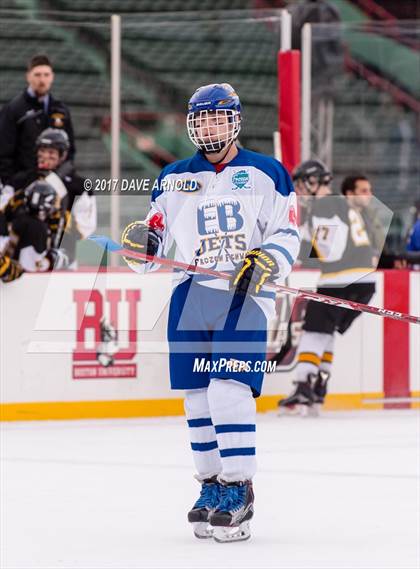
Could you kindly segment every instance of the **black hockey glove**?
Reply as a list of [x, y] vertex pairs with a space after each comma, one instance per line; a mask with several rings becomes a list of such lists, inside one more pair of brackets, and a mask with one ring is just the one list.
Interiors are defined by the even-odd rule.
[[0, 279], [5, 283], [11, 282], [19, 278], [23, 274], [24, 270], [19, 263], [13, 260], [8, 256], [0, 255]]
[[279, 268], [277, 263], [273, 256], [266, 251], [257, 248], [247, 252], [242, 265], [238, 266], [230, 281], [230, 289], [239, 295], [254, 294], [258, 294], [262, 286], [267, 280], [271, 280], [278, 272]]
[[[134, 252], [148, 254], [146, 255], [154, 256], [158, 253], [160, 244], [162, 243], [161, 231], [164, 227], [159, 225], [160, 217], [157, 224], [155, 224], [154, 215], [150, 221], [136, 221], [129, 224], [123, 231], [121, 239], [121, 243], [124, 248]], [[146, 261], [138, 260], [132, 258], [124, 257], [125, 261], [131, 264], [141, 264]]]

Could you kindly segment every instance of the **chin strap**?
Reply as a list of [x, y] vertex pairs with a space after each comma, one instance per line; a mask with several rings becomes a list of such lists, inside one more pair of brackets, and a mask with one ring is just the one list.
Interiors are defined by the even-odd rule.
[[[233, 145], [234, 141], [232, 141], [228, 146], [226, 151], [222, 157], [222, 158], [215, 162], [211, 162], [211, 164], [216, 165], [222, 163], [225, 158], [230, 150], [231, 146]], [[206, 158], [207, 160], [207, 154], [211, 155], [212, 153], [201, 151], [201, 152]], [[210, 160], [209, 161], [210, 163]]]

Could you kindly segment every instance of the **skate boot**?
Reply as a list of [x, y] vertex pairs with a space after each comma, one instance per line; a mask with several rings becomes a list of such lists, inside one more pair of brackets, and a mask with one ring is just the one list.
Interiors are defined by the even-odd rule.
[[330, 378], [330, 372], [320, 370], [314, 383], [313, 388], [314, 397], [315, 401], [314, 400], [315, 405], [319, 410], [322, 406], [324, 402], [327, 392], [328, 382]]
[[201, 482], [202, 485], [200, 495], [193, 507], [188, 513], [188, 520], [193, 526], [194, 535], [198, 538], [202, 539], [212, 537], [212, 529], [209, 525], [209, 514], [215, 509], [219, 502], [220, 496], [220, 485], [217, 479], [217, 476], [213, 476], [212, 478], [206, 479]]
[[222, 543], [246, 540], [250, 538], [250, 530], [249, 521], [253, 516], [253, 507], [254, 497], [252, 483], [251, 479], [241, 482], [227, 482], [221, 481], [220, 492], [220, 500], [215, 510], [210, 514], [209, 519], [210, 524], [213, 528], [213, 538], [218, 542]]
[[278, 405], [280, 413], [278, 414], [299, 414], [304, 416], [312, 414], [315, 401], [315, 397], [312, 385], [316, 377], [314, 374], [308, 374], [306, 382], [298, 381], [292, 382], [296, 385], [295, 389], [289, 397], [279, 400]]

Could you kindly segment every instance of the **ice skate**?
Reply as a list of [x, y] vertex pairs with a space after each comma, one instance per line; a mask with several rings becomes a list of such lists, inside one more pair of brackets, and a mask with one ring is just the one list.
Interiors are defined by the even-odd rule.
[[253, 506], [254, 498], [252, 482], [248, 480], [243, 482], [225, 482], [221, 481], [220, 492], [220, 500], [216, 509], [209, 515], [209, 522], [213, 529], [213, 538], [218, 542], [223, 543], [246, 540], [251, 537], [249, 521], [253, 516]]
[[315, 401], [315, 396], [312, 385], [316, 377], [314, 374], [309, 374], [305, 382], [298, 381], [292, 382], [296, 385], [295, 389], [289, 397], [279, 400], [278, 404], [279, 410], [279, 415], [297, 415], [306, 416], [316, 414], [316, 409], [314, 405]]
[[316, 379], [313, 386], [314, 400], [315, 398], [314, 405], [318, 412], [319, 412], [322, 407], [324, 403], [325, 398], [327, 394], [328, 382], [330, 378], [330, 372], [320, 370]]
[[217, 479], [217, 475], [211, 478], [203, 480], [200, 495], [193, 507], [188, 513], [188, 520], [193, 526], [194, 535], [200, 539], [204, 539], [212, 537], [212, 529], [209, 523], [209, 514], [215, 509], [219, 502], [220, 494], [220, 485]]

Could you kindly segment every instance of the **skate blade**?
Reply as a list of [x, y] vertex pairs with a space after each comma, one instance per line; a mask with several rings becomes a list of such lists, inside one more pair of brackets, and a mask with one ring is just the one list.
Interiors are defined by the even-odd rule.
[[313, 416], [320, 416], [323, 407], [323, 403], [315, 403], [313, 406], [313, 410], [314, 414]]
[[208, 522], [196, 522], [192, 524], [193, 526], [194, 535], [199, 539], [208, 539], [212, 537], [213, 537], [213, 529]]
[[315, 418], [319, 417], [319, 408], [316, 403], [311, 406], [306, 406], [306, 410], [303, 412], [302, 416], [308, 418]]
[[279, 409], [278, 416], [281, 417], [289, 416], [292, 417], [308, 417], [317, 416], [316, 410], [314, 410], [314, 406], [305, 405], [301, 404], [297, 404], [292, 407], [280, 407]]
[[300, 415], [299, 410], [297, 405], [296, 405], [292, 407], [279, 407], [278, 414], [279, 417], [284, 416], [295, 416]]
[[214, 527], [213, 532], [213, 537], [216, 542], [221, 543], [225, 543], [248, 540], [251, 536], [250, 531], [250, 526], [249, 522], [244, 522], [238, 526], [234, 527], [228, 527], [218, 526]]

